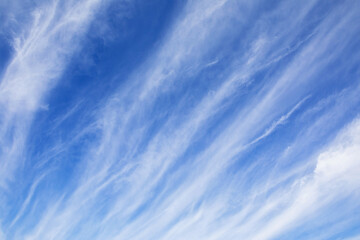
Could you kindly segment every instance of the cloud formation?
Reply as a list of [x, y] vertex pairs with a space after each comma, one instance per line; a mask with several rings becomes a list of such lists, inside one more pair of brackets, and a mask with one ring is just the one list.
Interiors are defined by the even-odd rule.
[[[0, 239], [107, 239], [111, 240], [132, 239], [198, 239], [348, 239], [358, 236], [359, 216], [360, 129], [359, 110], [360, 97], [358, 35], [359, 4], [348, 0], [325, 3], [321, 1], [280, 2], [218, 0], [182, 1], [102, 1], [98, 0], [62, 1], [47, 0], [22, 6], [8, 4], [6, 32], [11, 52], [0, 81], [0, 231]], [[20, 18], [18, 13], [26, 10], [29, 16]], [[114, 32], [112, 37], [102, 35]]]

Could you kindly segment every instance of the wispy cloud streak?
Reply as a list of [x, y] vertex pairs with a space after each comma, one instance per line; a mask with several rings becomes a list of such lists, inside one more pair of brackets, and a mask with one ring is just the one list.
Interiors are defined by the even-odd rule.
[[[71, 54], [77, 49], [77, 43], [87, 28], [90, 21], [94, 14], [94, 10], [99, 1], [86, 1], [78, 2], [73, 6], [74, 2], [64, 3], [59, 3], [57, 0], [52, 2], [45, 3], [36, 8], [31, 10], [32, 20], [32, 24], [24, 24], [24, 28], [18, 35], [12, 36], [14, 51], [13, 56], [8, 65], [1, 81], [0, 90], [1, 127], [0, 131], [1, 141], [1, 184], [4, 187], [8, 179], [12, 177], [11, 173], [17, 165], [18, 160], [24, 150], [23, 146], [26, 145], [27, 133], [32, 121], [34, 112], [41, 110], [44, 103], [43, 101], [48, 93], [56, 84], [57, 80], [61, 75]], [[61, 7], [66, 10], [60, 12]]]

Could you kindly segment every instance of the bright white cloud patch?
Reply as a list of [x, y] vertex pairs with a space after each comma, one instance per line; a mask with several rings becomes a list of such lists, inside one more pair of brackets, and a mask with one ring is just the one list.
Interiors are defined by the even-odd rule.
[[315, 171], [315, 173], [319, 181], [345, 181], [344, 184], [349, 184], [349, 186], [355, 189], [359, 187], [360, 181], [359, 170], [360, 172], [360, 120], [355, 120], [350, 126], [346, 127], [341, 135], [337, 137], [335, 141], [330, 148], [326, 151], [320, 154]]

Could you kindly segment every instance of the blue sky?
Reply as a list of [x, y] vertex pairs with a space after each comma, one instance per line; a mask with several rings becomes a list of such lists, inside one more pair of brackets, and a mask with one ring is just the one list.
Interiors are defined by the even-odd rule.
[[360, 240], [360, 2], [348, 0], [321, 1], [317, 0], [294, 1], [222, 0], [167, 1], [163, 0], [0, 0], [0, 240], [105, 240], [139, 240], [330, 239]]

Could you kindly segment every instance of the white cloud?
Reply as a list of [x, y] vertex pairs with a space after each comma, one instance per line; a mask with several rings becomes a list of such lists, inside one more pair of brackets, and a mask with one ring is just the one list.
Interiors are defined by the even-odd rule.
[[[304, 219], [312, 215], [316, 215], [316, 212], [322, 210], [332, 203], [348, 197], [353, 191], [358, 191], [360, 184], [360, 178], [358, 173], [360, 172], [360, 119], [357, 119], [344, 129], [339, 135], [336, 140], [321, 153], [319, 155], [314, 173], [305, 177], [299, 181], [300, 187], [297, 193], [292, 196], [293, 202], [287, 207], [282, 210], [273, 218], [267, 221], [266, 225], [259, 229], [259, 234], [251, 236], [251, 239], [272, 239], [284, 232], [294, 227], [303, 223]], [[353, 209], [359, 207], [359, 203], [353, 203]], [[321, 220], [326, 222], [326, 219]]]
[[6, 182], [12, 178], [12, 173], [16, 168], [23, 152], [26, 144], [27, 133], [33, 119], [33, 114], [44, 106], [48, 106], [44, 102], [50, 91], [56, 84], [68, 62], [68, 58], [77, 50], [79, 41], [86, 31], [92, 18], [94, 17], [95, 11], [101, 1], [95, 0], [88, 0], [86, 1], [72, 1], [68, 3], [56, 1], [40, 4], [32, 11], [32, 24], [23, 24], [24, 28], [20, 34], [13, 37], [14, 54], [7, 67], [0, 83], [0, 113], [1, 119], [0, 136], [1, 142], [0, 155], [2, 159], [0, 174], [0, 186], [6, 189]]

